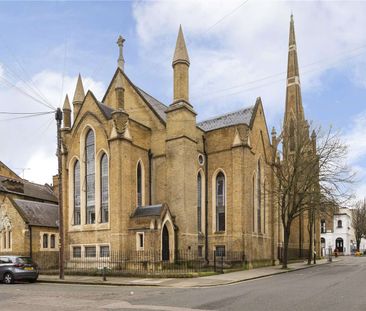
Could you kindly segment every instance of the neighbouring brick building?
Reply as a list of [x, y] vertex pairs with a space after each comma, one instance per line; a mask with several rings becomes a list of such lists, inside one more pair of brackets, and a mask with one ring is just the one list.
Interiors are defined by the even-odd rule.
[[[62, 151], [64, 214], [66, 251], [71, 254], [67, 259], [108, 257], [111, 251], [139, 251], [156, 250], [161, 251], [161, 260], [173, 261], [177, 250], [194, 250], [198, 255], [210, 261], [214, 250], [223, 253], [234, 251], [243, 252], [249, 264], [272, 263], [278, 259], [277, 250], [282, 241], [282, 237], [277, 208], [271, 191], [275, 184], [273, 171], [271, 167], [277, 158], [277, 150], [273, 147], [267, 127], [263, 106], [260, 98], [242, 109], [198, 123], [194, 105], [189, 99], [189, 70], [190, 62], [182, 31], [180, 27], [172, 64], [174, 75], [173, 87], [174, 96], [170, 105], [165, 105], [135, 85], [124, 72], [123, 37], [118, 38], [119, 53], [118, 66], [103, 98], [99, 101], [89, 89], [85, 95], [81, 76], [79, 76], [72, 104], [72, 109], [67, 95], [63, 106], [64, 120], [62, 132], [63, 147]], [[293, 83], [288, 82], [288, 94], [293, 94], [286, 99], [286, 113], [290, 115], [300, 107], [303, 117], [297, 62], [291, 55], [296, 46], [290, 39], [289, 72], [293, 72], [292, 66], [296, 66]], [[291, 246], [299, 247], [298, 240], [294, 239]], [[290, 33], [294, 32], [292, 20]], [[303, 235], [301, 243], [307, 242]]]
[[37, 256], [42, 252], [44, 256], [48, 256], [50, 262], [57, 258], [59, 244], [58, 221], [58, 210], [57, 199], [49, 185], [41, 185], [33, 183], [21, 178], [7, 167], [7, 166], [0, 161], [0, 254], [7, 254]]

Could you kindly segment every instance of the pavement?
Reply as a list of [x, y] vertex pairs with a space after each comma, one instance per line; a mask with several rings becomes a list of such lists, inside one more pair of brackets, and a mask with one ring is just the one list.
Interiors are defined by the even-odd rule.
[[[255, 279], [267, 277], [274, 275], [286, 273], [316, 267], [321, 265], [330, 264], [326, 259], [321, 259], [315, 264], [308, 265], [305, 261], [303, 262], [291, 263], [288, 265], [288, 269], [282, 269], [280, 265], [253, 269], [208, 276], [188, 278], [149, 278], [127, 277], [107, 277], [107, 281], [103, 281], [101, 276], [86, 276], [66, 275], [64, 280], [60, 280], [58, 275], [39, 275], [38, 282], [49, 283], [74, 284], [95, 285], [126, 286], [154, 286], [180, 288], [193, 288], [219, 286], [233, 284]], [[341, 258], [333, 259], [333, 263], [342, 260]]]

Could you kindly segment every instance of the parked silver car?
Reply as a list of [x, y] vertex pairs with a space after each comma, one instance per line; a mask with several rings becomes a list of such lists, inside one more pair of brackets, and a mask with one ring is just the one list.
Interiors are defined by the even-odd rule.
[[16, 281], [27, 281], [34, 282], [37, 280], [39, 272], [37, 266], [30, 257], [20, 256], [0, 256], [0, 281], [5, 282], [3, 283], [10, 284]]

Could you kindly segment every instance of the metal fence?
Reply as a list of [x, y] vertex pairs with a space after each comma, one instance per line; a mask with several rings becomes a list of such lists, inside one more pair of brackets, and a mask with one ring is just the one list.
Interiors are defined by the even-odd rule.
[[[128, 252], [114, 251], [109, 252], [101, 257], [97, 257], [93, 254], [89, 258], [84, 255], [74, 258], [72, 253], [65, 252], [65, 274], [72, 275], [104, 275], [127, 276], [173, 276], [177, 277], [182, 276], [190, 276], [195, 273], [214, 272], [223, 273], [225, 269], [245, 268], [245, 257], [243, 252], [215, 252], [210, 253], [208, 262], [196, 252], [188, 250], [179, 250], [169, 253], [169, 260], [162, 260], [162, 252], [154, 250], [146, 251], [132, 251]], [[38, 252], [33, 254], [32, 257], [39, 267], [41, 273], [50, 274], [55, 274], [58, 272], [59, 262], [58, 252]]]
[[[288, 260], [306, 259], [308, 258], [309, 250], [307, 249], [301, 248], [303, 249], [297, 248], [288, 248]], [[281, 263], [282, 261], [284, 249], [282, 246], [279, 246], [278, 249], [278, 258]]]

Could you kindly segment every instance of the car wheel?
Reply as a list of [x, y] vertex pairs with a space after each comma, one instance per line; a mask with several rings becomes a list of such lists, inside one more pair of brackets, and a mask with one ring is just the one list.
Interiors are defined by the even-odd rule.
[[37, 278], [33, 279], [30, 279], [29, 282], [31, 283], [35, 283], [37, 280]]
[[3, 282], [6, 284], [10, 284], [14, 283], [14, 278], [12, 274], [10, 273], [5, 273], [3, 277]]

